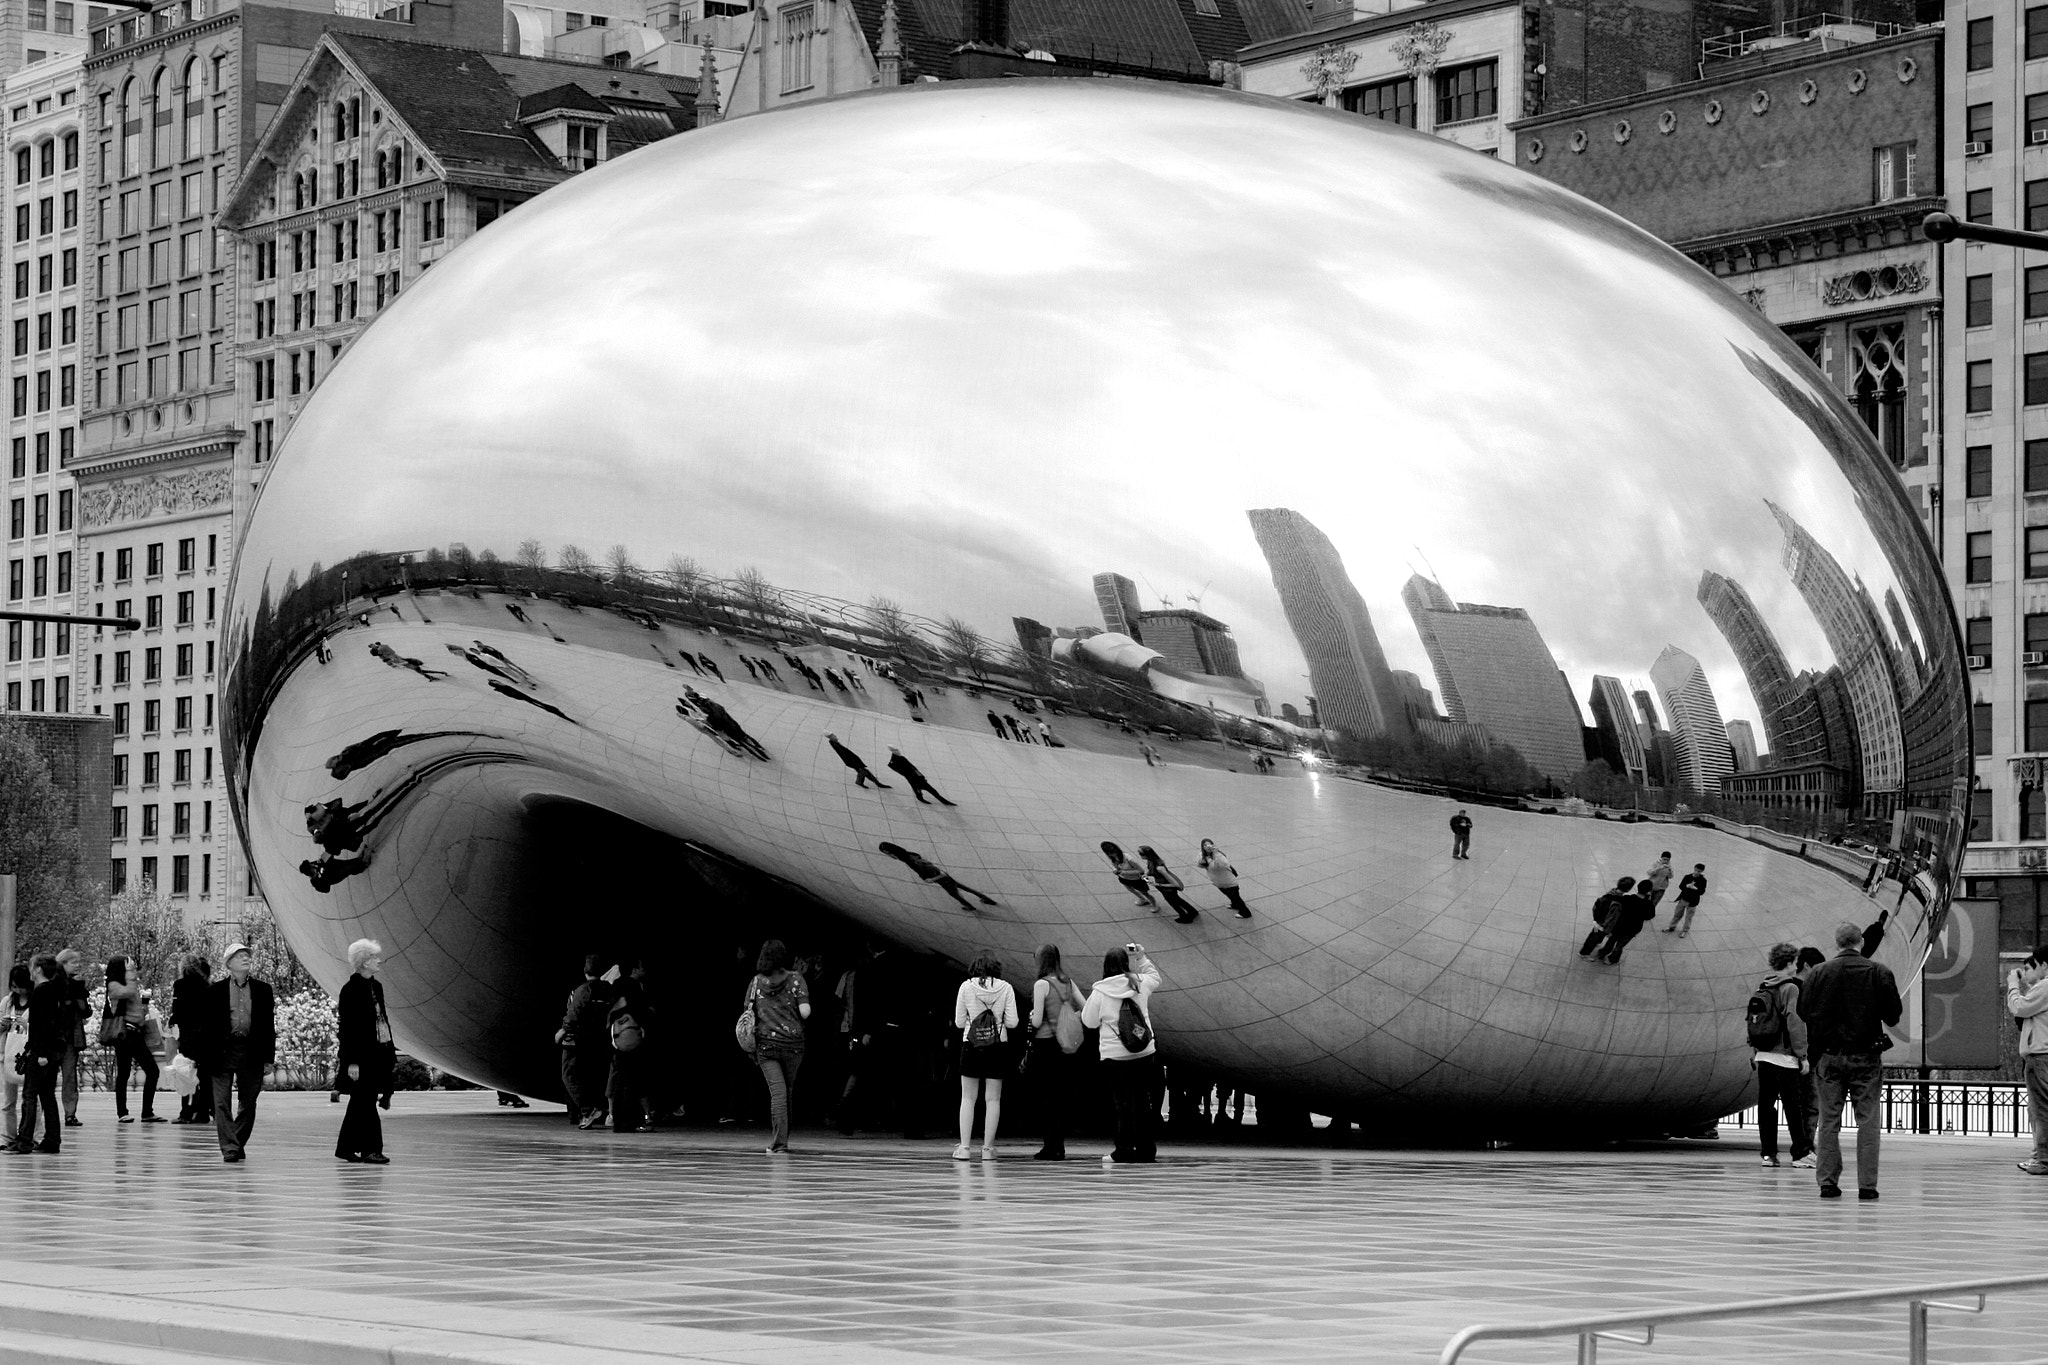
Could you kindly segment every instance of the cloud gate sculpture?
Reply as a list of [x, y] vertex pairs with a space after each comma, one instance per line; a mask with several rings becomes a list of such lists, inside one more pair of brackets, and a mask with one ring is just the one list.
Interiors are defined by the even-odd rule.
[[[384, 940], [395, 1027], [408, 1050], [488, 1085], [554, 1094], [551, 1009], [578, 954], [653, 927], [714, 942], [718, 903], [662, 890], [681, 866], [776, 888], [869, 933], [963, 962], [988, 945], [1016, 968], [1050, 940], [1079, 964], [1135, 936], [1165, 973], [1157, 1012], [1167, 1058], [1335, 1113], [1497, 1126], [1690, 1124], [1731, 1111], [1750, 1082], [1740, 1014], [1770, 944], [1888, 917], [1882, 955], [1909, 980], [1943, 911], [1961, 842], [1969, 759], [1961, 649], [1933, 550], [1878, 449], [1809, 363], [1738, 296], [1647, 236], [1588, 202], [1448, 143], [1322, 109], [1190, 88], [1044, 80], [918, 87], [788, 108], [650, 146], [529, 203], [437, 264], [354, 347], [302, 412], [253, 509], [231, 591], [225, 712], [235, 811], [264, 895], [315, 974], [337, 987], [351, 938]], [[1709, 883], [1689, 933], [1644, 932], [1614, 966], [1579, 955], [1595, 897], [1668, 851]], [[1202, 914], [1181, 924], [1119, 884], [1101, 844], [1153, 849]], [[1223, 851], [1251, 917], [1235, 914], [1200, 862], [1204, 840]], [[1469, 857], [1452, 859], [1451, 817], [1473, 820]], [[617, 865], [640, 866], [648, 895], [618, 894]], [[944, 805], [885, 765], [900, 750]], [[828, 735], [890, 785], [864, 784]]]

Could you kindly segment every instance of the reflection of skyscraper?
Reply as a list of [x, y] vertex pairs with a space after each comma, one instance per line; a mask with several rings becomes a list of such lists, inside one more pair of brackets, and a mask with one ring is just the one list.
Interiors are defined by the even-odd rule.
[[1702, 667], [1692, 655], [1669, 644], [1651, 667], [1651, 677], [1663, 698], [1671, 724], [1671, 736], [1677, 771], [1672, 776], [1675, 785], [1707, 795], [1718, 796], [1721, 791], [1721, 778], [1733, 769], [1732, 756], [1726, 730]]
[[1647, 783], [1649, 778], [1647, 760], [1640, 730], [1631, 714], [1629, 696], [1618, 678], [1596, 674], [1588, 704], [1594, 718], [1603, 758], [1619, 774], [1636, 783]]
[[1035, 619], [1019, 616], [1012, 619], [1020, 650], [1028, 657], [1041, 658], [1049, 655], [1053, 631]]
[[1777, 764], [1801, 763], [1825, 757], [1826, 743], [1811, 690], [1798, 685], [1781, 648], [1747, 591], [1737, 582], [1709, 570], [1702, 575], [1697, 594], [1699, 602], [1720, 631], [1737, 660], [1762, 719], [1768, 751]]
[[1582, 726], [1576, 704], [1549, 649], [1527, 612], [1519, 608], [1451, 602], [1439, 585], [1417, 574], [1404, 587], [1403, 596], [1435, 672], [1447, 711], [1453, 720], [1480, 724], [1501, 741], [1515, 748], [1536, 770], [1559, 780], [1577, 771], [1585, 762]]
[[1135, 585], [1129, 578], [1111, 571], [1094, 575], [1093, 586], [1106, 629], [1111, 632], [1123, 634], [1142, 642], [1138, 620], [1140, 605]]
[[1228, 677], [1243, 677], [1235, 640], [1225, 624], [1198, 611], [1182, 609], [1137, 612], [1131, 623], [1143, 632], [1142, 642], [1161, 653], [1169, 663], [1190, 671]]
[[1670, 765], [1667, 761], [1670, 751], [1669, 734], [1662, 729], [1656, 708], [1650, 693], [1644, 689], [1636, 689], [1632, 695], [1638, 718], [1637, 724], [1639, 740], [1644, 752], [1646, 769], [1650, 785], [1663, 787], [1669, 780]]
[[1904, 781], [1904, 757], [1899, 705], [1899, 686], [1894, 674], [1892, 656], [1871, 597], [1803, 527], [1775, 504], [1767, 504], [1785, 534], [1784, 566], [1827, 637], [1846, 686], [1862, 761], [1862, 787], [1867, 810], [1873, 799], [1900, 792]]
[[1729, 745], [1733, 751], [1735, 767], [1737, 771], [1749, 771], [1758, 767], [1758, 756], [1752, 727], [1747, 720], [1738, 719], [1726, 722], [1725, 731]]
[[1410, 671], [1396, 670], [1391, 675], [1396, 692], [1412, 720], [1441, 719], [1435, 705], [1434, 698], [1417, 674]]
[[1301, 514], [1288, 508], [1251, 509], [1247, 514], [1268, 565], [1290, 627], [1308, 663], [1323, 723], [1361, 736], [1407, 737], [1412, 731], [1396, 692], [1365, 602], [1346, 574], [1341, 558], [1328, 538]]

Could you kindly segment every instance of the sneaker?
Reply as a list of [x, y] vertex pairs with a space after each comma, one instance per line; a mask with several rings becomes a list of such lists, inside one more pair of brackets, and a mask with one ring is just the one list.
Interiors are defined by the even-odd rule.
[[159, 1124], [168, 1122], [170, 1121], [158, 1116], [150, 1114], [146, 1114], [141, 1117], [140, 1122], [147, 1124]]
[[64, 1126], [69, 1127], [83, 1127], [82, 1121], [75, 1116], [68, 1116], [64, 1121]]
[[1062, 1161], [1066, 1159], [1064, 1151], [1047, 1149], [1042, 1149], [1034, 1153], [1032, 1159], [1047, 1161]]
[[972, 1159], [972, 1152], [969, 1146], [962, 1144], [953, 1148], [952, 1159], [956, 1161], [967, 1161]]
[[1843, 1196], [1839, 1185], [1832, 1183], [1820, 1184], [1819, 1191], [1819, 1197], [1823, 1199], [1838, 1199]]
[[588, 1130], [594, 1128], [599, 1123], [599, 1115], [593, 1112], [582, 1117], [577, 1126], [582, 1130]]
[[1794, 1159], [1790, 1163], [1793, 1168], [1806, 1169], [1811, 1169], [1815, 1167], [1815, 1158], [1811, 1154]]
[[2018, 1169], [2030, 1175], [2048, 1175], [2048, 1162], [2037, 1159], [2031, 1159], [2017, 1164]]
[[765, 1154], [771, 1156], [785, 1156], [789, 1154], [789, 1149], [784, 1146], [774, 1146], [772, 1145], [765, 1149]]
[[131, 1124], [135, 1122], [135, 1118], [130, 1115], [122, 1114], [117, 1117], [117, 1123], [122, 1124]]
[[992, 1161], [997, 1159], [997, 1149], [991, 1146], [983, 1146], [980, 1150], [981, 1157], [986, 1161]]
[[1761, 1165], [1770, 1168], [1777, 1168], [1780, 1164], [1776, 1155], [1772, 1154], [1761, 1155]]
[[1876, 1187], [1864, 1187], [1859, 1189], [1859, 1200], [1874, 1201], [1880, 1199], [1880, 1193]]

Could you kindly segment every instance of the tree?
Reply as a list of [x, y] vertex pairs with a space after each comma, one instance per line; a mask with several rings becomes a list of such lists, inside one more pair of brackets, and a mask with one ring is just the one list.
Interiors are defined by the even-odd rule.
[[613, 545], [606, 553], [605, 564], [608, 576], [612, 584], [617, 587], [629, 586], [639, 575], [639, 569], [626, 546], [622, 543]]
[[946, 655], [976, 676], [982, 673], [990, 653], [989, 643], [973, 626], [957, 616], [949, 616], [940, 623], [940, 643]]
[[79, 947], [101, 961], [117, 953], [129, 957], [134, 969], [131, 979], [147, 985], [164, 997], [176, 979], [185, 956], [201, 947], [201, 941], [187, 930], [181, 909], [158, 892], [155, 886], [137, 883], [115, 896], [95, 931]]
[[273, 914], [266, 908], [245, 911], [240, 924], [240, 940], [251, 949], [255, 974], [270, 982], [280, 997], [319, 989], [318, 983], [298, 958], [285, 938]]
[[678, 554], [670, 556], [663, 571], [663, 576], [671, 588], [685, 601], [693, 601], [705, 585], [705, 575], [694, 558]]
[[83, 847], [66, 801], [39, 752], [22, 736], [0, 728], [0, 871], [16, 876], [17, 942], [24, 948], [54, 950], [82, 936], [90, 925], [102, 883], [87, 872]]
[[863, 611], [869, 629], [884, 641], [885, 648], [901, 656], [906, 656], [914, 652], [917, 641], [916, 633], [902, 607], [892, 599], [881, 596], [872, 597]]
[[1589, 762], [1567, 781], [1566, 788], [1574, 795], [1589, 802], [1601, 805], [1618, 806], [1630, 804], [1635, 786], [1603, 760], [1597, 759]]
[[595, 576], [597, 569], [597, 565], [590, 555], [574, 543], [563, 546], [558, 555], [558, 565], [563, 571], [588, 576]]
[[786, 614], [779, 590], [767, 580], [764, 574], [756, 567], [748, 566], [740, 570], [735, 580], [735, 590], [741, 606], [757, 615], [764, 626], [772, 626], [782, 621]]

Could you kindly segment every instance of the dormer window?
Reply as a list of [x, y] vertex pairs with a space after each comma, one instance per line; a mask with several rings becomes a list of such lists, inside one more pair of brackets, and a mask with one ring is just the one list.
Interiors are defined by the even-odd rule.
[[566, 166], [572, 170], [585, 170], [593, 168], [600, 159], [600, 129], [597, 125], [565, 121], [566, 147], [563, 159]]

